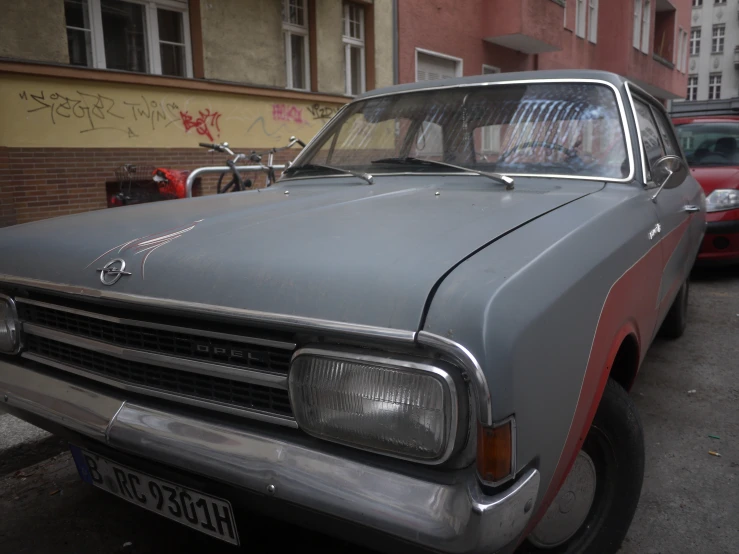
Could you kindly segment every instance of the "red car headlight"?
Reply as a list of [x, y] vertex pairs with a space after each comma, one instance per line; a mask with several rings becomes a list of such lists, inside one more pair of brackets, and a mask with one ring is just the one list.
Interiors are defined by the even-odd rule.
[[709, 194], [706, 198], [706, 212], [713, 212], [731, 209], [739, 208], [739, 190], [729, 189], [716, 189]]

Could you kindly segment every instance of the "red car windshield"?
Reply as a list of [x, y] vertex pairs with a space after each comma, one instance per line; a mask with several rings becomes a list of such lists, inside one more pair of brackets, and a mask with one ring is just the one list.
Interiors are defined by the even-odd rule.
[[739, 122], [697, 122], [675, 126], [676, 130], [690, 166], [734, 166], [739, 165]]

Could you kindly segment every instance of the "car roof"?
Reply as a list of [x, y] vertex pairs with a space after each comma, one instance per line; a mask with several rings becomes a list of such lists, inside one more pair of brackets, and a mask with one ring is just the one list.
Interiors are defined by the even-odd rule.
[[491, 83], [530, 80], [534, 81], [555, 79], [570, 80], [588, 79], [603, 81], [619, 86], [628, 81], [624, 77], [610, 72], [594, 70], [542, 70], [536, 71], [512, 72], [453, 78], [402, 84], [372, 90], [361, 95], [357, 98], [367, 98], [386, 94], [438, 88]]

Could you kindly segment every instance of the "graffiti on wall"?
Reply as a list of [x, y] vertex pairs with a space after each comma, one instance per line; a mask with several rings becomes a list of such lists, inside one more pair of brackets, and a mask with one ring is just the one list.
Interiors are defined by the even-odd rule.
[[315, 103], [307, 107], [307, 109], [315, 121], [316, 120], [327, 120], [334, 116], [338, 110], [336, 106], [323, 105]]
[[302, 110], [293, 105], [279, 104], [273, 104], [272, 109], [272, 116], [275, 121], [291, 121], [300, 124], [306, 123], [307, 122], [303, 119]]
[[117, 101], [113, 98], [97, 93], [87, 93], [77, 90], [75, 95], [65, 95], [58, 92], [49, 92], [42, 89], [34, 92], [24, 90], [19, 93], [19, 99], [26, 101], [26, 113], [40, 113], [46, 116], [52, 125], [63, 124], [67, 120], [74, 119], [83, 122], [77, 133], [87, 133], [97, 131], [119, 131], [132, 138], [139, 136], [133, 129], [135, 123], [144, 123], [153, 131], [175, 124], [180, 124], [185, 133], [193, 129], [197, 134], [205, 136], [211, 140], [220, 135], [219, 120], [222, 113], [205, 108], [192, 114], [187, 110], [182, 111], [176, 102], [168, 102], [141, 95], [140, 99]]
[[196, 119], [186, 111], [184, 112], [180, 111], [180, 117], [186, 132], [194, 128], [198, 134], [206, 136], [209, 140], [214, 141], [214, 131], [216, 136], [220, 136], [220, 129], [218, 121], [222, 114], [217, 111], [211, 112], [210, 108], [198, 112], [198, 116]]
[[10, 108], [0, 113], [0, 145], [110, 147], [185, 147], [196, 146], [198, 139], [213, 142], [227, 141], [235, 145], [282, 145], [292, 134], [308, 141], [337, 110], [338, 106], [305, 102], [275, 103], [267, 97], [158, 88], [146, 86], [85, 82], [43, 77], [9, 76], [0, 90], [0, 104]]

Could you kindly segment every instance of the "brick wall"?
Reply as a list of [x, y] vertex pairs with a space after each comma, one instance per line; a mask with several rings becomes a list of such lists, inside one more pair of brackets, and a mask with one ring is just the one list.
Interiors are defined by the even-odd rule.
[[[203, 148], [190, 149], [180, 148], [144, 149], [90, 148], [0, 148], [0, 227], [64, 215], [106, 208], [106, 182], [116, 181], [115, 169], [124, 164], [133, 164], [166, 167], [176, 169], [193, 169], [207, 165], [223, 166], [228, 157], [221, 154], [209, 153]], [[200, 194], [215, 194], [218, 175], [203, 178]], [[275, 157], [275, 163], [282, 163], [295, 157], [299, 151], [299, 146], [290, 150], [278, 153]], [[255, 147], [237, 149], [248, 154], [252, 149], [262, 153], [265, 148]], [[261, 173], [257, 181], [257, 186], [264, 186], [265, 176]], [[244, 174], [253, 180], [255, 175]]]
[[14, 189], [10, 174], [11, 173], [8, 149], [0, 147], [0, 227], [16, 224], [13, 196]]

